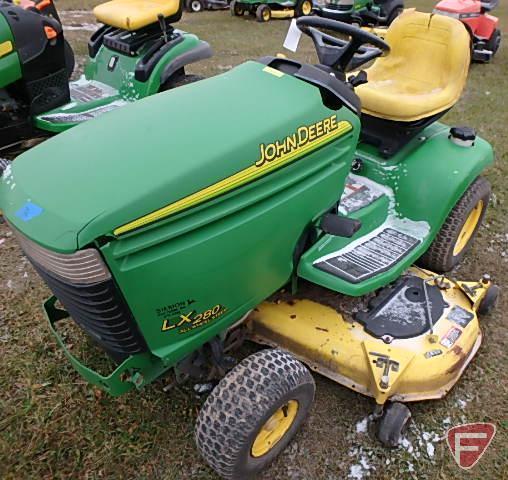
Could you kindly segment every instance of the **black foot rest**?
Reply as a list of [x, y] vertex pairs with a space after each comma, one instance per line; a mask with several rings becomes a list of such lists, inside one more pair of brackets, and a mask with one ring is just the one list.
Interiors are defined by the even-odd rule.
[[390, 337], [395, 339], [412, 338], [420, 335], [430, 330], [430, 324], [428, 316], [429, 312], [432, 318], [432, 325], [436, 324], [443, 314], [445, 308], [449, 306], [444, 300], [439, 288], [433, 285], [426, 285], [429, 308], [427, 308], [423, 279], [415, 276], [406, 276], [398, 280], [393, 286], [384, 289], [369, 303], [370, 310], [366, 312], [360, 312], [356, 314], [355, 319], [364, 326], [365, 331], [377, 338]]
[[353, 249], [345, 252], [339, 251], [314, 263], [315, 267], [352, 283], [358, 283], [388, 270], [411, 252], [422, 241], [407, 234], [392, 228], [385, 228], [381, 232], [359, 244]]

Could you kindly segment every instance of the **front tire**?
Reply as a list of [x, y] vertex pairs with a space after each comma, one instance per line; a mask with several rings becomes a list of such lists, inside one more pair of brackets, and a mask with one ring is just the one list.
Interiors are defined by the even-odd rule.
[[458, 265], [467, 251], [471, 246], [485, 215], [490, 198], [491, 192], [491, 185], [485, 178], [480, 176], [472, 183], [453, 208], [430, 247], [417, 262], [419, 266], [439, 273], [448, 272]]
[[314, 380], [306, 367], [288, 353], [277, 349], [266, 349], [258, 352], [246, 358], [223, 378], [209, 396], [199, 414], [196, 426], [196, 442], [199, 450], [206, 461], [222, 478], [229, 480], [243, 480], [254, 476], [274, 460], [293, 438], [307, 416], [313, 402], [315, 390]]
[[257, 7], [256, 12], [256, 18], [258, 22], [268, 22], [271, 18], [271, 10], [269, 6], [265, 4], [262, 4]]
[[198, 13], [204, 10], [204, 4], [202, 0], [187, 0], [186, 5], [186, 10], [189, 12], [194, 13]]

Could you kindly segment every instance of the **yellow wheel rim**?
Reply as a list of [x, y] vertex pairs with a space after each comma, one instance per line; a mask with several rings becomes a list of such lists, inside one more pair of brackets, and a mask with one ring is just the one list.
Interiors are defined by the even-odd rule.
[[462, 252], [470, 240], [475, 231], [480, 219], [483, 209], [483, 200], [480, 200], [476, 205], [471, 211], [468, 216], [461, 230], [454, 247], [453, 254], [455, 256]]
[[296, 417], [298, 410], [298, 403], [295, 399], [290, 401], [278, 409], [263, 426], [257, 435], [251, 449], [251, 455], [254, 457], [261, 457], [270, 451], [281, 439], [292, 425]]
[[305, 1], [302, 6], [302, 12], [304, 15], [308, 15], [310, 14], [312, 9], [311, 2], [307, 1]]
[[264, 21], [268, 21], [270, 18], [270, 11], [267, 9], [266, 8], [263, 12], [263, 19]]

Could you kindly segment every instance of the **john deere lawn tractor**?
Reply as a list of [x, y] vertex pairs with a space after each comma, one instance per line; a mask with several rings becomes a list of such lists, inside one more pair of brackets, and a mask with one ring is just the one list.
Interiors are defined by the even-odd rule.
[[401, 14], [404, 8], [403, 0], [320, 0], [315, 2], [314, 11], [317, 15], [348, 23], [352, 23], [365, 26], [388, 26]]
[[272, 0], [268, 1], [264, 0], [232, 0], [230, 4], [230, 11], [233, 16], [243, 16], [246, 12], [252, 15], [255, 15], [258, 22], [267, 22], [273, 18], [290, 18], [311, 15], [313, 6], [312, 0]]
[[[463, 24], [453, 18], [412, 12], [402, 15], [388, 30], [385, 41], [352, 25], [312, 16], [297, 19], [298, 30], [313, 39], [320, 63], [313, 65], [271, 56], [243, 63], [227, 73], [143, 100], [54, 137], [20, 156], [4, 173], [0, 186], [0, 207], [30, 261], [55, 295], [43, 304], [52, 332], [73, 366], [88, 381], [115, 396], [146, 385], [173, 369], [177, 379], [191, 378], [199, 382], [217, 380], [197, 419], [196, 442], [205, 460], [226, 480], [252, 477], [275, 458], [290, 441], [306, 417], [313, 402], [315, 384], [307, 366], [345, 386], [374, 398], [378, 437], [387, 445], [396, 445], [411, 414], [403, 402], [442, 397], [454, 386], [483, 340], [477, 316], [493, 308], [498, 291], [487, 275], [474, 283], [443, 276], [461, 261], [479, 228], [489, 201], [491, 187], [481, 172], [493, 162], [492, 147], [469, 127], [448, 127], [437, 120], [457, 102], [466, 81], [470, 57], [469, 36]], [[119, 365], [106, 376], [79, 361], [61, 336], [61, 322], [70, 317]], [[270, 346], [236, 363], [231, 354], [245, 337]], [[367, 306], [354, 316], [337, 310], [339, 295], [356, 297]], [[327, 292], [323, 304], [307, 294], [303, 283]], [[244, 92], [263, 91], [263, 103]], [[196, 119], [207, 128], [195, 130]], [[362, 73], [361, 65], [376, 62]]]
[[173, 28], [171, 23], [181, 19], [182, 7], [180, 0], [114, 0], [98, 6], [94, 11], [97, 20], [104, 25], [92, 35], [88, 45], [89, 56], [83, 77], [69, 84], [69, 78], [75, 64], [72, 50], [64, 38], [63, 29], [51, 0], [45, 0], [27, 9], [5, 2], [0, 2], [0, 149], [34, 136], [57, 133], [152, 94], [198, 79], [185, 73], [185, 67], [189, 64], [211, 56], [210, 46], [195, 36]]

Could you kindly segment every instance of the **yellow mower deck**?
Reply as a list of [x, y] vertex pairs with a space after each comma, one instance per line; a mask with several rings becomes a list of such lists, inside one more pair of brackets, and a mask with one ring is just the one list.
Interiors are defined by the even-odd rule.
[[[490, 282], [456, 283], [444, 279], [436, 280], [422, 272], [414, 270], [413, 274], [427, 280], [429, 287], [439, 282], [443, 299], [448, 305], [434, 325], [432, 335], [429, 331], [413, 338], [395, 338], [388, 343], [366, 332], [362, 324], [345, 317], [332, 308], [306, 299], [275, 303], [265, 302], [252, 312], [248, 320], [248, 326], [251, 338], [259, 343], [286, 349], [319, 373], [357, 392], [374, 397], [378, 404], [383, 404], [389, 399], [403, 402], [441, 398], [453, 387], [479, 348], [482, 339], [476, 309], [489, 287]], [[467, 322], [459, 317], [467, 317]]]

